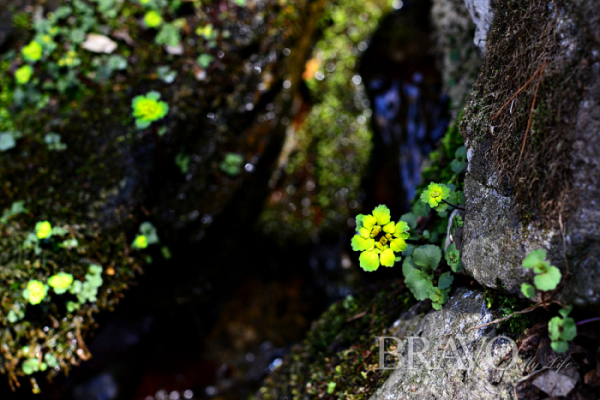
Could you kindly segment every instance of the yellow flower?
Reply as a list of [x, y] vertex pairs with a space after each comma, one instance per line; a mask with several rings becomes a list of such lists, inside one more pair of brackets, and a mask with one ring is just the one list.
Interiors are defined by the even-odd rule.
[[153, 10], [151, 10], [146, 13], [144, 17], [144, 22], [148, 28], [155, 28], [161, 25], [162, 23], [162, 19], [161, 15], [157, 12]]
[[63, 273], [61, 273], [54, 275], [49, 278], [48, 283], [54, 290], [58, 294], [65, 293], [70, 286], [73, 282], [73, 277], [71, 274]]
[[22, 85], [27, 83], [30, 79], [33, 74], [33, 68], [29, 65], [24, 65], [15, 71], [15, 78], [17, 82], [17, 83]]
[[144, 96], [136, 96], [133, 100], [132, 104], [133, 110], [133, 115], [136, 119], [136, 124], [139, 129], [143, 129], [149, 126], [154, 121], [164, 118], [168, 112], [169, 106], [163, 101], [159, 101], [160, 97], [160, 93], [152, 91]]
[[41, 59], [42, 55], [42, 47], [38, 42], [34, 41], [31, 41], [27, 46], [23, 47], [22, 52], [23, 57], [26, 61], [35, 62]]
[[432, 182], [425, 191], [421, 194], [421, 200], [429, 205], [433, 208], [437, 207], [441, 202], [449, 197], [450, 193], [450, 188], [443, 184], [438, 184]]
[[44, 222], [38, 222], [36, 225], [36, 235], [38, 239], [44, 239], [50, 237], [52, 233], [52, 228], [51, 224], [47, 221], [42, 221]]
[[143, 249], [147, 247], [148, 246], [148, 242], [146, 236], [142, 235], [140, 235], [136, 237], [133, 243], [133, 247], [139, 249]]
[[38, 304], [42, 301], [45, 296], [47, 291], [47, 287], [41, 282], [37, 280], [30, 280], [28, 283], [26, 288], [23, 293], [25, 298], [26, 297], [30, 304], [34, 305]]

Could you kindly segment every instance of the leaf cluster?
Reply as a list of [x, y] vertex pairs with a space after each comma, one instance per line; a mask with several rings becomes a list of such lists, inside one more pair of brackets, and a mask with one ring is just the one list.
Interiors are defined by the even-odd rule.
[[573, 340], [577, 334], [577, 329], [575, 321], [568, 316], [573, 307], [567, 307], [569, 308], [564, 308], [559, 311], [560, 316], [555, 316], [549, 321], [548, 328], [552, 349], [558, 353], [562, 353], [568, 350], [568, 343], [566, 342]]

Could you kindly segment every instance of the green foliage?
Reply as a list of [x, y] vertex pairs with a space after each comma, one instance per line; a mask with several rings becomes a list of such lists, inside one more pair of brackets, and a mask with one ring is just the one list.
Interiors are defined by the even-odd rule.
[[448, 264], [451, 268], [453, 272], [460, 272], [462, 269], [462, 260], [460, 256], [460, 251], [456, 248], [455, 244], [450, 244], [447, 248], [445, 254], [445, 259]]
[[454, 159], [451, 163], [451, 168], [454, 173], [459, 174], [464, 171], [465, 168], [467, 163], [467, 157], [466, 150], [465, 146], [461, 146], [456, 150]]
[[244, 161], [243, 157], [239, 154], [233, 153], [226, 153], [223, 161], [219, 165], [219, 169], [224, 172], [231, 176], [236, 176], [240, 174], [242, 165]]
[[521, 290], [523, 294], [526, 298], [533, 298], [535, 294], [535, 288], [534, 286], [527, 283], [522, 283], [521, 288]]
[[333, 394], [335, 391], [336, 386], [337, 386], [336, 382], [329, 382], [327, 386], [327, 393], [329, 394]]
[[132, 244], [132, 247], [139, 250], [147, 248], [149, 245], [158, 244], [160, 241], [157, 232], [156, 228], [150, 222], [146, 221], [141, 224], [139, 228], [139, 232]]
[[[69, 289], [69, 293], [76, 295], [79, 305], [83, 305], [87, 302], [96, 302], [99, 288], [103, 285], [103, 280], [101, 275], [103, 270], [101, 266], [92, 264], [88, 267], [88, 271], [83, 282], [77, 280], [72, 283]], [[72, 304], [71, 306], [67, 305], [71, 310], [75, 310], [78, 307]]]
[[571, 310], [571, 307], [560, 310], [559, 313], [562, 315], [554, 317], [549, 321], [548, 326], [549, 335], [551, 340], [551, 348], [558, 353], [562, 353], [568, 351], [568, 342], [574, 339], [577, 334], [577, 329], [575, 321], [571, 318], [567, 317]]
[[161, 97], [160, 92], [152, 91], [144, 95], [137, 96], [132, 100], [133, 115], [136, 119], [136, 127], [139, 129], [145, 129], [153, 122], [164, 118], [168, 112], [169, 106], [163, 101], [159, 101]]
[[185, 20], [177, 20], [170, 23], [165, 23], [160, 30], [157, 35], [155, 40], [156, 44], [166, 46], [170, 46], [174, 47], [180, 45], [181, 39], [180, 30]]
[[561, 272], [557, 267], [553, 266], [547, 261], [545, 260], [546, 256], [546, 251], [542, 249], [538, 249], [531, 252], [522, 262], [523, 267], [527, 269], [533, 269], [536, 275], [534, 277], [534, 284], [537, 289], [543, 291], [550, 291], [556, 289], [561, 280], [562, 276]]
[[15, 147], [16, 145], [15, 135], [11, 132], [0, 132], [0, 151], [4, 152], [5, 151], [9, 150]]
[[424, 300], [428, 298], [432, 300], [433, 309], [440, 310], [447, 301], [449, 297], [450, 287], [454, 279], [449, 272], [441, 274], [438, 280], [438, 287], [433, 284], [434, 272], [437, 268], [442, 258], [442, 253], [440, 247], [433, 245], [424, 245], [415, 248], [411, 256], [407, 256], [403, 263], [403, 273], [405, 277], [405, 284], [417, 300]]
[[365, 215], [359, 214], [356, 218], [356, 233], [351, 240], [351, 244], [354, 251], [361, 251], [359, 258], [361, 268], [369, 272], [377, 270], [380, 265], [390, 267], [394, 265], [397, 258], [396, 254], [406, 250], [407, 246], [405, 241], [409, 236], [409, 227], [405, 222], [399, 221], [398, 223], [390, 222], [391, 217], [389, 209], [384, 205], [379, 205], [373, 211], [372, 215]]
[[67, 146], [66, 144], [62, 143], [61, 142], [61, 135], [59, 134], [53, 133], [49, 133], [45, 135], [44, 140], [48, 146], [48, 150], [55, 151], [62, 151], [66, 150]]
[[208, 54], [201, 54], [197, 59], [197, 61], [198, 65], [205, 69], [209, 67], [212, 62], [214, 58], [212, 55]]
[[191, 156], [183, 153], [180, 153], [175, 156], [175, 163], [179, 168], [182, 174], [186, 175], [189, 171], [189, 165], [191, 160]]
[[17, 202], [13, 202], [10, 209], [5, 210], [0, 218], [0, 223], [5, 225], [8, 221], [8, 219], [18, 214], [27, 212], [27, 209], [24, 207], [25, 201], [15, 201]]

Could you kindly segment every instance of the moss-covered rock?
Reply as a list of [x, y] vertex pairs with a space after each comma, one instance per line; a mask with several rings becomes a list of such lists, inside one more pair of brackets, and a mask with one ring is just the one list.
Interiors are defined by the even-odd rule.
[[[463, 243], [465, 268], [481, 284], [496, 288], [503, 287], [512, 294], [520, 294], [521, 283], [531, 281], [530, 273], [522, 269], [521, 262], [530, 251], [540, 248], [548, 250], [550, 261], [561, 268], [566, 284], [560, 294], [562, 298], [581, 306], [596, 307], [600, 302], [600, 275], [598, 271], [600, 256], [600, 233], [596, 222], [600, 213], [597, 200], [597, 183], [600, 172], [598, 159], [600, 144], [597, 133], [600, 128], [599, 70], [600, 26], [595, 18], [598, 9], [588, 2], [559, 1], [555, 3], [535, 2], [525, 6], [517, 2], [498, 1], [495, 21], [488, 33], [487, 54], [484, 66], [463, 118], [462, 131], [467, 140], [469, 164], [465, 185], [466, 209]], [[522, 92], [512, 99], [522, 87]]]
[[297, 97], [293, 116], [287, 128], [285, 144], [276, 169], [269, 183], [271, 192], [260, 219], [261, 228], [281, 241], [294, 241], [305, 242], [321, 234], [345, 228], [350, 214], [359, 208], [361, 182], [369, 161], [372, 135], [370, 127], [371, 108], [358, 69], [360, 57], [367, 48], [372, 34], [383, 16], [391, 10], [391, 0], [362, 1], [358, 0], [340, 0], [327, 3], [323, 16], [319, 22], [321, 36], [305, 66], [302, 82], [291, 82], [291, 86], [298, 84], [305, 86], [305, 95]]
[[[34, 358], [39, 369], [52, 376], [89, 357], [83, 338], [93, 325], [95, 312], [115, 306], [134, 276], [149, 259], [147, 251], [161, 241], [184, 234], [199, 239], [205, 227], [219, 214], [239, 188], [251, 181], [257, 165], [267, 171], [284, 139], [279, 117], [287, 112], [292, 96], [283, 87], [284, 73], [298, 79], [315, 30], [302, 30], [307, 20], [318, 19], [323, 4], [302, 1], [234, 2], [171, 2], [156, 0], [144, 5], [136, 1], [54, 1], [48, 9], [41, 0], [25, 8], [10, 10], [12, 29], [3, 29], [3, 53], [0, 57], [0, 130], [3, 142], [0, 163], [0, 276], [3, 283], [0, 292], [0, 333], [3, 345], [0, 351], [0, 372], [8, 374], [11, 384], [18, 386], [18, 377], [36, 370], [22, 367], [25, 361]], [[58, 295], [50, 288], [40, 305], [29, 304], [23, 291], [31, 279], [47, 284], [50, 276], [60, 272], [72, 274], [86, 294], [78, 301], [77, 290]], [[133, 97], [155, 91], [168, 106], [168, 113], [148, 113], [150, 125], [136, 124], [132, 107]], [[50, 238], [36, 239], [36, 223], [46, 220], [57, 229]], [[230, 152], [243, 159], [239, 173], [219, 167]], [[15, 71], [27, 63], [33, 67], [33, 74], [27, 82], [16, 82]], [[156, 30], [148, 27], [144, 17], [150, 9], [160, 14], [162, 21]], [[22, 54], [22, 49], [35, 41], [42, 46], [41, 60], [34, 54]], [[101, 266], [101, 278], [89, 269], [91, 265]], [[155, 223], [158, 233], [149, 225], [140, 225], [145, 219]], [[146, 236], [146, 241], [133, 241], [140, 234]], [[96, 297], [91, 286], [101, 284]], [[57, 362], [45, 362], [48, 354]], [[2, 22], [7, 14], [2, 8]]]

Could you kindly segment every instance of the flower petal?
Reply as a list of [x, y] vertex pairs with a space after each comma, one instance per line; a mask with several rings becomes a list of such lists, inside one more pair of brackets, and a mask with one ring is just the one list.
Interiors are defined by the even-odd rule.
[[367, 229], [371, 230], [376, 223], [377, 223], [377, 219], [374, 216], [370, 215], [365, 215], [363, 219], [362, 220], [363, 227]]
[[360, 263], [360, 267], [364, 269], [365, 271], [370, 272], [377, 270], [380, 264], [379, 261], [379, 256], [376, 250], [372, 250], [370, 251], [366, 251], [361, 254], [359, 258]]
[[384, 225], [388, 224], [390, 221], [390, 211], [388, 207], [384, 205], [379, 205], [374, 209], [372, 214], [376, 219], [378, 224], [383, 226]]
[[394, 222], [390, 222], [383, 227], [383, 231], [387, 233], [394, 233], [395, 229], [395, 224]]
[[364, 238], [359, 235], [354, 235], [351, 241], [352, 249], [355, 251], [359, 251], [372, 250], [374, 246], [374, 240], [370, 238]]
[[407, 249], [407, 245], [404, 239], [399, 238], [391, 241], [390, 246], [391, 249], [395, 252], [401, 252]]
[[393, 233], [394, 236], [403, 239], [407, 239], [411, 235], [407, 232], [409, 231], [409, 227], [407, 223], [403, 221], [399, 221], [399, 222], [395, 224], [395, 229]]
[[394, 265], [395, 261], [395, 255], [393, 251], [389, 248], [387, 248], [380, 254], [381, 265], [388, 267], [392, 267]]

